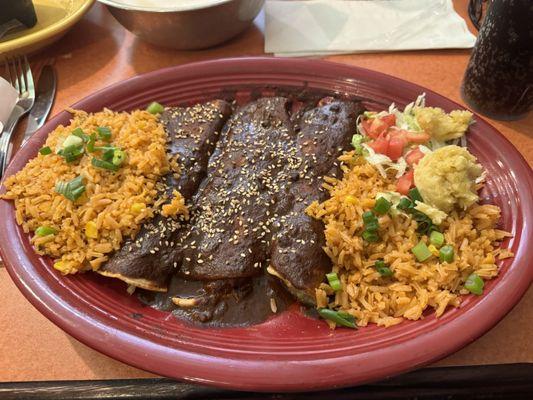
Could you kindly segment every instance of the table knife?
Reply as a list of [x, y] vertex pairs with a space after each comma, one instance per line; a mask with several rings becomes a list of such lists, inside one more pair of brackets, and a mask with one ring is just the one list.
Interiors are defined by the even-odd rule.
[[33, 134], [37, 130], [44, 124], [53, 104], [56, 90], [56, 76], [54, 68], [50, 65], [45, 65], [42, 69], [37, 83], [36, 92], [36, 97], [34, 105], [31, 110], [29, 115], [26, 129], [22, 143], [24, 144]]

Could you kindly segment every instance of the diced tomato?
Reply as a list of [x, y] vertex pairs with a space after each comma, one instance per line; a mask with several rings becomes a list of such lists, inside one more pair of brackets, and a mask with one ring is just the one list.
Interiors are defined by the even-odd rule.
[[389, 145], [387, 153], [387, 156], [392, 159], [391, 160], [395, 161], [397, 160], [402, 156], [406, 142], [403, 138], [399, 137], [391, 137], [389, 140]]
[[361, 121], [362, 128], [364, 132], [368, 137], [369, 135], [370, 129], [372, 122], [373, 121], [369, 119], [365, 119]]
[[388, 127], [394, 126], [396, 123], [396, 116], [393, 114], [389, 114], [379, 118], [388, 125]]
[[426, 155], [419, 149], [418, 145], [417, 147], [407, 153], [405, 157], [407, 164], [411, 166], [418, 164], [418, 162]]
[[396, 185], [396, 188], [399, 193], [403, 195], [407, 195], [409, 191], [410, 188], [413, 187], [414, 183], [414, 171], [410, 170], [399, 178]]
[[422, 144], [427, 143], [430, 139], [430, 135], [424, 132], [407, 132], [406, 134], [406, 138], [409, 142], [414, 143]]
[[371, 122], [370, 128], [367, 132], [368, 136], [375, 139], [382, 135], [386, 132], [389, 127], [386, 123], [379, 118], [374, 118]]
[[405, 140], [407, 143], [406, 135], [407, 137], [407, 131], [399, 128], [395, 126], [393, 126], [389, 128], [387, 132], [388, 136], [391, 138], [395, 137], [396, 138], [401, 138]]
[[414, 143], [423, 144], [429, 141], [430, 136], [424, 132], [412, 132], [398, 128], [394, 126], [388, 129], [388, 135], [391, 137], [402, 137], [406, 141], [410, 143]]
[[389, 146], [389, 140], [383, 137], [378, 137], [377, 139], [367, 144], [377, 153], [383, 154], [387, 154]]

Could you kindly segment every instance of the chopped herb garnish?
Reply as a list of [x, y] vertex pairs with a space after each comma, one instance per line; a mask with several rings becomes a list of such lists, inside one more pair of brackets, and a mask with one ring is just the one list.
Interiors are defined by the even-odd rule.
[[70, 163], [80, 159], [78, 158], [84, 154], [83, 142], [82, 144], [73, 144], [66, 147], [59, 151], [58, 150], [58, 154], [65, 158], [66, 163]]
[[388, 265], [382, 260], [377, 260], [374, 265], [374, 266], [379, 274], [384, 277], [389, 277], [393, 275], [393, 272]]
[[444, 239], [445, 241], [444, 235], [440, 232], [433, 230], [430, 234], [430, 238], [429, 236], [430, 243], [439, 248], [444, 244]]
[[413, 204], [411, 200], [410, 199], [406, 197], [402, 197], [397, 205], [397, 208], [403, 211], [407, 211], [410, 208], [412, 208]]
[[363, 222], [366, 224], [375, 221], [377, 221], [377, 217], [370, 211], [367, 211], [362, 214], [362, 216]]
[[415, 256], [419, 262], [421, 262], [425, 261], [430, 258], [432, 254], [430, 250], [426, 244], [421, 241], [411, 249], [412, 252]]
[[481, 295], [483, 293], [484, 283], [484, 282], [481, 277], [474, 273], [472, 273], [467, 279], [464, 286], [468, 290], [472, 293], [477, 295]]
[[54, 228], [46, 226], [40, 226], [35, 230], [35, 234], [38, 236], [42, 237], [56, 234], [58, 231]]
[[329, 284], [334, 291], [340, 291], [342, 288], [342, 286], [339, 278], [337, 274], [338, 273], [333, 272], [326, 274], [326, 276], [327, 279]]
[[387, 213], [393, 204], [383, 197], [379, 197], [376, 201], [373, 211], [377, 213], [378, 214], [383, 215]]
[[126, 159], [126, 154], [123, 150], [117, 149], [115, 149], [114, 152], [112, 160], [112, 163], [117, 166], [121, 166], [124, 162]]
[[[437, 226], [433, 224], [432, 220], [425, 214], [415, 209], [415, 200], [412, 200], [406, 197], [402, 197], [396, 207], [400, 210], [412, 215], [413, 219], [417, 222], [417, 232], [422, 235], [429, 235], [433, 231], [437, 231], [439, 230]], [[417, 188], [410, 190], [410, 196], [416, 197], [418, 192]], [[411, 191], [416, 190], [416, 193]]]
[[378, 242], [379, 240], [379, 236], [376, 232], [372, 232], [364, 230], [362, 235], [363, 239], [368, 242]]
[[83, 177], [81, 175], [68, 182], [60, 181], [56, 183], [55, 191], [70, 200], [75, 201], [84, 193], [86, 189], [83, 183]]
[[409, 198], [414, 202], [419, 201], [419, 202], [423, 202], [422, 196], [421, 196], [419, 191], [416, 187], [411, 189], [410, 189], [408, 193]]
[[112, 133], [109, 127], [98, 127], [96, 128], [98, 135], [98, 137], [102, 140], [107, 142], [111, 141]]
[[378, 233], [379, 225], [378, 219], [371, 211], [367, 211], [362, 214], [362, 218], [364, 223], [365, 228], [362, 234], [363, 239], [368, 242], [375, 242], [379, 241], [379, 237]]
[[80, 138], [86, 143], [89, 141], [90, 137], [89, 135], [86, 135], [82, 129], [79, 127], [72, 131], [72, 135], [76, 136]]
[[48, 155], [52, 153], [52, 151], [50, 147], [46, 146], [42, 148], [39, 151], [40, 154], [43, 155]]
[[325, 308], [319, 308], [318, 311], [319, 315], [323, 318], [334, 322], [339, 325], [350, 328], [357, 329], [357, 325], [355, 323], [355, 318], [351, 315], [345, 312], [340, 311], [336, 311]]
[[104, 161], [111, 162], [113, 158], [116, 148], [112, 147], [101, 147], [96, 149], [98, 150], [96, 151], [102, 151], [102, 158]]
[[113, 171], [117, 171], [119, 168], [119, 166], [113, 164], [112, 162], [104, 160], [96, 159], [98, 158], [93, 157], [91, 161], [91, 164], [95, 167], [99, 168]]
[[156, 102], [152, 102], [147, 106], [146, 111], [148, 111], [150, 113], [155, 115], [156, 114], [162, 113], [164, 110], [164, 106]]
[[439, 251], [439, 258], [441, 262], [445, 262], [449, 263], [453, 262], [454, 258], [454, 250], [452, 246], [448, 245], [442, 247]]
[[93, 132], [89, 137], [86, 148], [87, 148], [87, 152], [91, 153], [95, 152], [95, 148], [96, 136]]
[[66, 137], [61, 146], [63, 150], [64, 149], [72, 146], [83, 146], [83, 139], [75, 135], [70, 135]]

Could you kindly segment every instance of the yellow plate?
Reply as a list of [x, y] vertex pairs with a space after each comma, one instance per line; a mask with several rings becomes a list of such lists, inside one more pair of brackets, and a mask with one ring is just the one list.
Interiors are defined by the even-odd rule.
[[31, 53], [49, 45], [63, 36], [90, 8], [95, 0], [33, 0], [37, 17], [37, 24], [33, 28], [7, 35], [0, 40], [0, 55], [4, 56]]

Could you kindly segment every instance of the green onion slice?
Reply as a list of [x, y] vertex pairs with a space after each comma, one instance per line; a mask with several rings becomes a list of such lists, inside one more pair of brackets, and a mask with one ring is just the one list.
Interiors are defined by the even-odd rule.
[[337, 274], [338, 273], [333, 272], [326, 274], [326, 276], [327, 279], [329, 284], [334, 291], [340, 291], [342, 288], [342, 286], [339, 278]]
[[387, 263], [384, 262], [384, 260], [377, 260], [374, 265], [374, 266], [379, 274], [384, 277], [389, 277], [393, 275], [393, 271], [390, 268]]
[[152, 114], [158, 114], [164, 111], [164, 106], [154, 101], [147, 106], [146, 111], [147, 111]]
[[42, 155], [48, 155], [52, 153], [52, 151], [50, 147], [48, 146], [46, 146], [42, 148], [39, 151], [39, 153]]
[[413, 188], [409, 190], [408, 195], [410, 199], [414, 202], [416, 201], [423, 202], [422, 196], [421, 196], [419, 191], [417, 188]]
[[351, 315], [345, 312], [340, 311], [336, 311], [325, 308], [319, 308], [318, 311], [319, 315], [323, 318], [334, 322], [339, 325], [350, 328], [357, 329], [357, 326], [355, 322], [355, 318]]
[[483, 293], [484, 283], [483, 279], [473, 272], [467, 279], [464, 286], [468, 290], [472, 293], [477, 295], [481, 295]]
[[383, 197], [379, 197], [376, 201], [375, 205], [373, 210], [378, 214], [383, 215], [387, 213], [393, 204]]
[[429, 238], [430, 242], [430, 243], [439, 248], [444, 244], [444, 240], [445, 240], [444, 236], [442, 233], [435, 230], [434, 229], [431, 233]]
[[74, 135], [70, 134], [72, 135], [67, 136], [63, 142], [62, 141], [61, 149], [64, 150], [64, 149], [74, 147], [83, 146], [83, 139], [78, 136]]
[[109, 142], [111, 139], [112, 134], [110, 128], [106, 127], [98, 127], [96, 128], [98, 135], [98, 137], [102, 140]]
[[46, 226], [40, 226], [35, 230], [35, 234], [38, 236], [42, 237], [56, 234], [58, 231], [54, 228]]
[[126, 159], [126, 152], [123, 152], [125, 151], [119, 149], [115, 149], [113, 154], [112, 163], [117, 166], [119, 166], [123, 164]]
[[95, 148], [96, 136], [93, 132], [89, 137], [86, 148], [87, 148], [87, 152], [91, 153], [95, 152]]
[[79, 144], [73, 144], [66, 147], [59, 151], [58, 154], [65, 158], [66, 162], [69, 163], [76, 161], [79, 157], [83, 155], [84, 153], [83, 143]]
[[116, 148], [112, 147], [108, 148], [104, 147], [100, 148], [97, 148], [97, 150], [99, 150], [103, 151], [102, 156], [103, 161], [112, 162]]
[[428, 259], [432, 256], [432, 253], [424, 242], [421, 241], [411, 249], [412, 253], [414, 254], [418, 261], [422, 262]]
[[56, 183], [55, 191], [70, 200], [73, 201], [77, 200], [85, 191], [86, 189], [83, 183], [83, 177], [81, 175], [68, 182], [60, 181]]
[[362, 216], [363, 222], [366, 224], [372, 222], [377, 221], [377, 217], [370, 211], [367, 211], [362, 214]]
[[86, 135], [82, 129], [78, 127], [72, 131], [72, 135], [76, 136], [80, 138], [86, 143], [89, 141], [90, 137], [89, 135]]
[[377, 232], [379, 228], [379, 223], [376, 221], [372, 221], [366, 224], [365, 225], [365, 230], [369, 232]]
[[399, 202], [397, 206], [398, 209], [405, 211], [412, 207], [413, 205], [412, 201], [408, 198], [406, 197], [402, 197]]
[[379, 236], [376, 232], [372, 232], [365, 230], [364, 232], [363, 230], [362, 236], [364, 240], [371, 243], [380, 241], [379, 240]]
[[454, 249], [451, 245], [447, 245], [442, 247], [441, 247], [439, 251], [439, 258], [441, 262], [445, 262], [449, 263], [453, 262], [454, 258]]
[[112, 162], [104, 160], [96, 159], [98, 158], [93, 157], [91, 161], [91, 164], [95, 167], [99, 168], [113, 171], [117, 171], [119, 168], [119, 166], [113, 164]]

